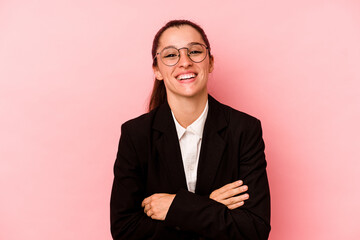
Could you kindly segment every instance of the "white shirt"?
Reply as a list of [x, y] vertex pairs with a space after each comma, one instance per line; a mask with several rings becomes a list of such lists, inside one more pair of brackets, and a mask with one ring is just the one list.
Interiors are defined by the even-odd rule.
[[197, 170], [200, 152], [203, 132], [206, 119], [208, 111], [208, 101], [201, 115], [190, 125], [186, 129], [181, 126], [176, 119], [172, 111], [172, 114], [175, 124], [179, 141], [183, 163], [185, 173], [186, 177], [187, 186], [189, 191], [194, 193], [196, 185], [197, 177]]

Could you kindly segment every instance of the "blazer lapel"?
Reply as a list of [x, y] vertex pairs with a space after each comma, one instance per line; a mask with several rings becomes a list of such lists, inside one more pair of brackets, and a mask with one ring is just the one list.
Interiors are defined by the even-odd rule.
[[[205, 124], [199, 160], [198, 167], [196, 190], [195, 190], [197, 194], [204, 195], [208, 194], [212, 187], [220, 161], [221, 161], [226, 144], [222, 137], [219, 135], [220, 131], [227, 126], [227, 122], [225, 118], [221, 104], [209, 95], [209, 106], [208, 115]], [[165, 167], [167, 171], [166, 173], [169, 177], [170, 183], [175, 192], [179, 189], [187, 189], [187, 185], [181, 153], [180, 147], [176, 130], [175, 124], [172, 118], [171, 109], [167, 103], [160, 106], [154, 119], [153, 128], [161, 134], [155, 139], [155, 148], [159, 155], [159, 159]]]
[[198, 166], [197, 182], [196, 187], [196, 193], [201, 195], [205, 195], [209, 193], [213, 184], [219, 164], [222, 158], [223, 153], [226, 144], [222, 137], [218, 133], [227, 126], [227, 122], [224, 115], [223, 110], [219, 102], [218, 102], [209, 95], [209, 106], [208, 115], [205, 124]]
[[176, 130], [175, 124], [172, 118], [171, 109], [167, 103], [160, 106], [154, 120], [153, 127], [156, 130], [160, 132], [160, 136], [155, 142], [156, 151], [157, 151], [159, 155], [159, 159], [164, 166], [167, 172], [161, 174], [167, 174], [169, 177], [170, 183], [175, 192], [179, 189], [187, 189], [186, 179], [183, 165], [180, 147]]

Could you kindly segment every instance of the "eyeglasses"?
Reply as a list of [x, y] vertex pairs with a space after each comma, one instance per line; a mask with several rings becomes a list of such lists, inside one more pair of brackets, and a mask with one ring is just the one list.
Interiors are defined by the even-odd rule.
[[190, 47], [185, 47], [177, 49], [178, 48], [172, 47], [168, 47], [164, 48], [161, 52], [156, 53], [156, 56], [154, 57], [154, 61], [158, 54], [159, 55], [161, 60], [164, 64], [168, 66], [172, 66], [176, 65], [179, 61], [180, 57], [180, 50], [182, 49], [186, 49], [187, 51], [187, 55], [190, 59], [192, 61], [196, 63], [202, 62], [206, 57], [208, 51], [208, 47], [203, 44], [199, 43], [194, 43], [189, 46]]

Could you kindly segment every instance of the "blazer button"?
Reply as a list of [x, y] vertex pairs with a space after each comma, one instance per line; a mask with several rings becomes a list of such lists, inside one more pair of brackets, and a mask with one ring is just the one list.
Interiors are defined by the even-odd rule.
[[180, 227], [176, 226], [175, 229], [179, 231], [181, 230]]

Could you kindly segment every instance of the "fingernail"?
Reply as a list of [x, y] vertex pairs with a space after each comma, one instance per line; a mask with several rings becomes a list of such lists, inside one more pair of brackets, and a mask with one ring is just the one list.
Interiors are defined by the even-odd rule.
[[248, 186], [246, 185], [244, 185], [243, 188], [245, 191], [248, 190]]
[[242, 182], [244, 181], [240, 180], [238, 181], [239, 185], [242, 185], [244, 183]]

